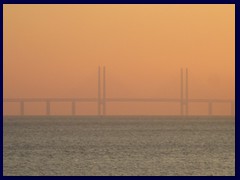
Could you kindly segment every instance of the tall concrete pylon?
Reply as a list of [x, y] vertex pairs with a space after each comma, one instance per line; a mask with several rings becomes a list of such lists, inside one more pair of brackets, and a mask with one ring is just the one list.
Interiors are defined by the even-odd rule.
[[186, 85], [185, 93], [186, 93], [185, 97], [185, 101], [186, 107], [185, 106], [186, 110], [186, 114], [184, 115], [188, 115], [188, 106], [189, 108], [188, 103], [188, 68], [186, 68], [186, 83], [185, 81]]
[[106, 70], [105, 66], [103, 66], [102, 71], [103, 75], [102, 73], [102, 79], [101, 76], [101, 68], [99, 65], [98, 70], [98, 115], [106, 115]]
[[101, 69], [99, 65], [98, 70], [98, 115], [101, 115]]
[[[188, 102], [188, 68], [186, 68], [185, 75], [185, 79], [184, 77], [184, 73], [183, 68], [181, 68], [180, 73], [180, 114], [183, 115], [188, 115], [188, 111], [189, 107]], [[184, 87], [184, 78], [185, 80], [185, 90]], [[184, 96], [185, 94], [185, 98]]]
[[102, 101], [103, 107], [103, 115], [106, 115], [106, 75], [105, 66], [103, 66], [103, 103]]
[[181, 68], [180, 81], [180, 85], [181, 83], [180, 88], [180, 100], [181, 98], [180, 105], [180, 114], [183, 115], [184, 113], [184, 106], [183, 91], [183, 68]]

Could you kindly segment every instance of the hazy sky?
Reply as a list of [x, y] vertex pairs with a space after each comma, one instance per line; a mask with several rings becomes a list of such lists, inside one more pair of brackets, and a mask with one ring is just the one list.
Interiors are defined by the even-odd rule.
[[[235, 5], [229, 5], [3, 5], [3, 21], [3, 82], [4, 98], [33, 97], [97, 97], [97, 71], [98, 65], [106, 65], [107, 97], [159, 97], [180, 98], [180, 68], [189, 67], [189, 98], [210, 98], [235, 99]], [[179, 104], [165, 103], [112, 103], [107, 105], [107, 114], [179, 114]], [[98, 111], [96, 103], [79, 104], [76, 109], [79, 114], [94, 114]], [[26, 110], [27, 114], [38, 113], [44, 113], [45, 108], [43, 103], [26, 104]], [[189, 114], [207, 114], [207, 104], [190, 104]], [[70, 107], [68, 103], [53, 104], [52, 113], [70, 114]], [[229, 105], [223, 104], [215, 104], [213, 110], [214, 114], [227, 114], [230, 110]], [[18, 104], [5, 103], [4, 108], [4, 113], [19, 113]]]

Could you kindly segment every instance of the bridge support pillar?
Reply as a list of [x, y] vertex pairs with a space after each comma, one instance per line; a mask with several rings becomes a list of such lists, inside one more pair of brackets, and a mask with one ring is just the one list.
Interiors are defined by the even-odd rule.
[[20, 101], [20, 113], [23, 117], [24, 113], [24, 101]]
[[235, 107], [235, 103], [233, 102], [231, 102], [231, 115], [234, 116]]
[[212, 114], [212, 102], [209, 102], [208, 105], [208, 115], [211, 116]]
[[72, 115], [75, 115], [76, 113], [76, 102], [74, 101], [72, 101]]
[[50, 115], [50, 101], [47, 101], [46, 104], [46, 115]]

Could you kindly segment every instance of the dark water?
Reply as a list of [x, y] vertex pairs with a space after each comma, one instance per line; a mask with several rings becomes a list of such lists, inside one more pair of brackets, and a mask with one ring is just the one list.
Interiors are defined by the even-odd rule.
[[50, 117], [4, 117], [4, 164], [3, 174], [6, 175], [179, 175], [235, 175], [235, 119], [227, 117], [216, 117], [212, 118], [204, 117], [181, 118], [177, 117], [127, 117], [110, 117], [106, 118], [90, 117]]

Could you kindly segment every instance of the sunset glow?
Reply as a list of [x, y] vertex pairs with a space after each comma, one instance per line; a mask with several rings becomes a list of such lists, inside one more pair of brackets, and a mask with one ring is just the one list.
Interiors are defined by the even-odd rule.
[[[3, 6], [3, 47], [3, 82], [4, 98], [73, 98], [86, 97], [97, 98], [98, 74], [98, 66], [106, 65], [106, 96], [114, 98], [141, 98], [145, 97], [154, 98], [180, 98], [180, 68], [189, 68], [189, 98], [228, 99], [235, 99], [235, 5], [13, 5], [9, 4]], [[179, 114], [179, 104], [169, 103], [107, 103], [107, 114], [167, 114], [174, 115]], [[97, 103], [77, 103], [77, 114], [97, 114]], [[26, 103], [26, 110], [27, 114], [43, 114], [45, 110], [44, 104], [38, 103]], [[71, 113], [69, 103], [57, 103], [52, 105], [53, 114], [67, 114]], [[189, 114], [207, 114], [207, 107], [205, 103], [189, 104]], [[4, 103], [4, 114], [19, 114], [19, 105], [12, 103]], [[229, 105], [218, 103], [213, 108], [214, 114], [229, 114], [230, 110]]]

